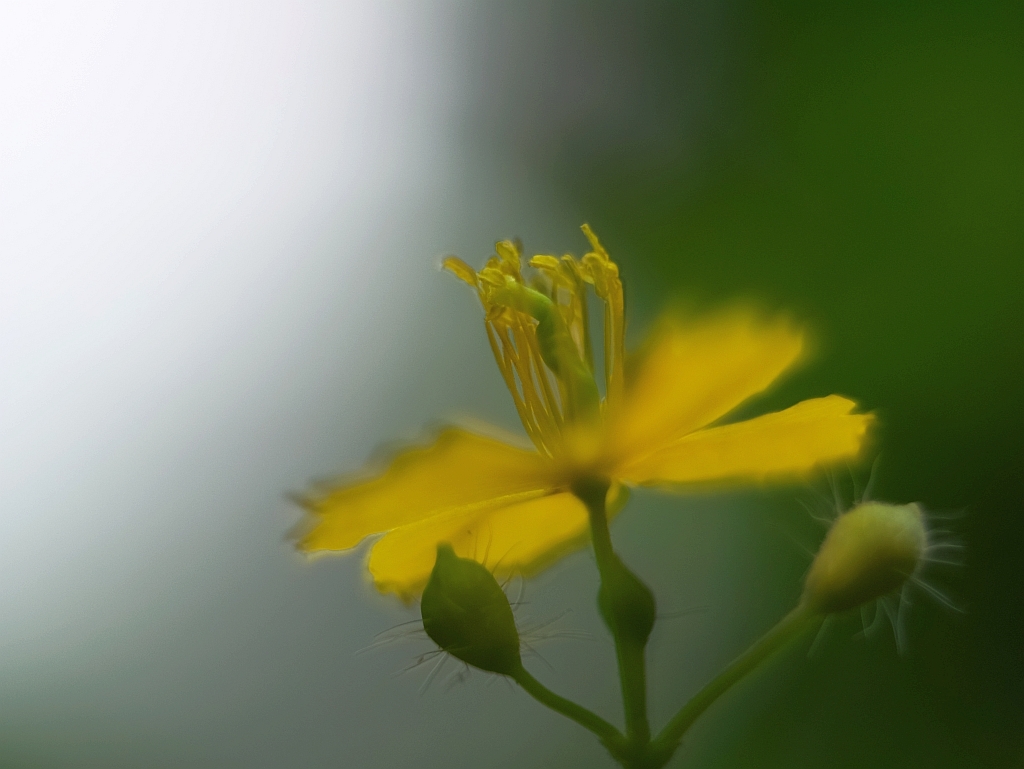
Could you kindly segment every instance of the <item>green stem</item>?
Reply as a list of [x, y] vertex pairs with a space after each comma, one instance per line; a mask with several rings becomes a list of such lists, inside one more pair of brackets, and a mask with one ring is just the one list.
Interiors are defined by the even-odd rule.
[[592, 542], [599, 571], [602, 579], [607, 576], [614, 561], [617, 557], [613, 548], [607, 518], [606, 505], [607, 483], [595, 483], [592, 489], [580, 484], [573, 490], [588, 508]]
[[530, 674], [521, 664], [510, 676], [528, 693], [545, 706], [569, 718], [595, 734], [615, 756], [622, 751], [624, 744], [624, 737], [615, 727], [588, 709], [557, 694], [548, 689]]
[[617, 660], [621, 679], [627, 735], [632, 743], [645, 745], [650, 742], [651, 734], [647, 713], [646, 689], [645, 651], [643, 646], [629, 642], [616, 642]]
[[607, 518], [606, 503], [609, 481], [602, 479], [589, 479], [574, 485], [573, 492], [587, 506], [593, 545], [601, 582], [599, 605], [606, 623], [611, 631], [614, 639], [622, 693], [627, 739], [634, 751], [641, 752], [649, 745], [651, 735], [647, 712], [645, 648], [654, 616], [654, 601], [649, 589], [626, 568], [613, 549]]
[[775, 652], [797, 637], [821, 618], [801, 605], [796, 607], [688, 702], [671, 720], [652, 743], [652, 748], [666, 752], [673, 752], [684, 734], [701, 714], [734, 684], [744, 677]]

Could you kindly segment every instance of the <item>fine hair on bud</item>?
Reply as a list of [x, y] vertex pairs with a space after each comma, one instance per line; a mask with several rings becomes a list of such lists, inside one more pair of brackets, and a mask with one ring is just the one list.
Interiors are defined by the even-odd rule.
[[834, 521], [811, 566], [805, 581], [802, 603], [808, 610], [821, 614], [830, 614], [856, 608], [900, 589], [914, 576], [924, 560], [928, 547], [928, 536], [922, 511], [916, 503], [898, 505], [870, 501], [860, 503], [841, 515]]
[[511, 675], [521, 668], [520, 641], [511, 606], [499, 583], [485, 566], [471, 559], [458, 557], [449, 543], [442, 543], [438, 545], [436, 563], [421, 598], [421, 612], [424, 631], [442, 650], [476, 668], [504, 675]]

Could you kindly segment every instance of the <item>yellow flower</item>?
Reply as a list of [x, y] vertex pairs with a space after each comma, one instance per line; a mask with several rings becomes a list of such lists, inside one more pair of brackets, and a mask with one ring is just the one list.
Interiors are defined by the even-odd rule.
[[[625, 499], [623, 485], [660, 485], [767, 480], [804, 475], [816, 466], [856, 456], [873, 417], [853, 413], [856, 403], [837, 395], [806, 400], [784, 410], [737, 423], [713, 425], [747, 399], [762, 391], [799, 358], [804, 345], [802, 334], [786, 321], [766, 321], [744, 311], [725, 314], [693, 324], [663, 321], [626, 373], [623, 292], [618, 270], [588, 226], [582, 227], [592, 248], [582, 259], [537, 255], [528, 262], [536, 274], [529, 280], [523, 275], [518, 246], [508, 241], [496, 244], [496, 253], [479, 272], [452, 256], [443, 265], [477, 290], [485, 311], [485, 327], [495, 357], [534, 449], [454, 427], [443, 430], [430, 445], [400, 452], [381, 474], [332, 487], [304, 501], [312, 516], [298, 545], [304, 551], [348, 550], [372, 534], [384, 533], [371, 550], [368, 566], [377, 588], [408, 600], [420, 595], [434, 564], [438, 543], [449, 542], [459, 556], [475, 558], [493, 571], [532, 574], [589, 539], [587, 510], [570, 488], [587, 479], [610, 480], [609, 505]], [[588, 285], [604, 307], [603, 350], [598, 367], [589, 326]]]

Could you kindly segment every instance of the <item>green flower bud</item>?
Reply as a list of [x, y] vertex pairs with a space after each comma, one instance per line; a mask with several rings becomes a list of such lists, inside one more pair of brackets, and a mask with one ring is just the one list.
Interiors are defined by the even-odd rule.
[[424, 630], [441, 649], [472, 666], [495, 673], [511, 675], [521, 667], [520, 642], [511, 607], [501, 587], [488, 569], [476, 561], [457, 556], [449, 544], [438, 544], [436, 562], [422, 596], [421, 611]]
[[839, 516], [828, 533], [807, 575], [802, 600], [803, 605], [813, 612], [826, 614], [854, 608], [899, 589], [917, 570], [927, 548], [927, 534], [921, 510], [917, 504], [893, 505], [877, 502], [865, 502]]
[[612, 554], [602, 574], [602, 580], [598, 595], [598, 605], [601, 616], [615, 637], [626, 640], [642, 648], [646, 643], [654, 626], [656, 615], [655, 599], [652, 590], [621, 562], [617, 555]]

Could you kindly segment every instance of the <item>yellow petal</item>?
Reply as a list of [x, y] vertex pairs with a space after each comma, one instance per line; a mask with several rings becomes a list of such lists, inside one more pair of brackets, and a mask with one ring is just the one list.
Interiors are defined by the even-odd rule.
[[765, 322], [748, 313], [737, 312], [710, 319], [696, 325], [683, 326], [677, 321], [664, 321], [651, 340], [627, 386], [624, 402], [618, 413], [610, 415], [609, 453], [615, 460], [628, 461], [630, 455], [645, 454], [719, 419], [744, 401], [763, 390], [799, 357], [803, 346], [803, 336], [786, 321]]
[[668, 484], [728, 480], [761, 480], [770, 476], [801, 475], [820, 465], [855, 456], [859, 452], [867, 430], [873, 420], [872, 414], [851, 414], [857, 404], [843, 397], [833, 395], [804, 401], [782, 411], [768, 414], [746, 421], [698, 431], [631, 463], [619, 471], [619, 478], [637, 484]]
[[514, 572], [529, 576], [589, 540], [588, 517], [584, 505], [571, 493], [556, 493], [527, 501], [510, 504], [496, 504], [488, 508], [468, 511], [451, 511], [392, 530], [374, 545], [369, 560], [369, 570], [380, 592], [395, 593], [406, 601], [417, 597], [425, 585], [434, 565], [438, 542], [448, 542], [459, 556], [477, 560], [497, 575], [506, 575]]
[[308, 529], [297, 544], [303, 550], [341, 550], [353, 547], [367, 536], [435, 516], [446, 511], [508, 503], [546, 493], [550, 468], [539, 454], [512, 446], [497, 440], [454, 428], [443, 430], [432, 445], [405, 450], [397, 455], [384, 472], [373, 479], [339, 485], [320, 496], [304, 501], [311, 513]]

